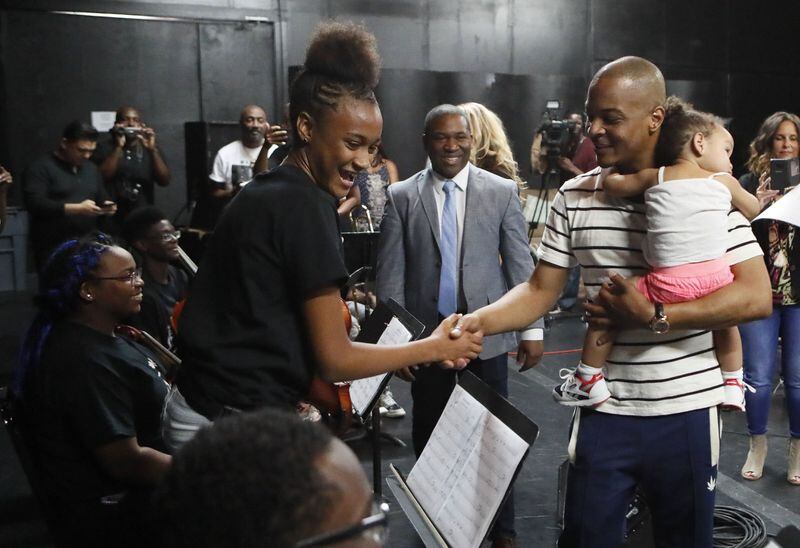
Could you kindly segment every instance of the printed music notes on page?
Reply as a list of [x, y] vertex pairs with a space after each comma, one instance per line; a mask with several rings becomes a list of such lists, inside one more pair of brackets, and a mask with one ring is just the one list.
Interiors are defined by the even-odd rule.
[[407, 483], [422, 507], [451, 546], [464, 547], [479, 547], [510, 485], [517, 468], [530, 445], [460, 386], [456, 386], [441, 417], [421, 455], [408, 477]]
[[[380, 386], [387, 374], [382, 374], [358, 380], [352, 382], [350, 388], [350, 395], [353, 406], [356, 412], [363, 417], [366, 410], [375, 397]], [[395, 345], [408, 343], [412, 338], [412, 334], [397, 317], [393, 317], [386, 326], [376, 344], [381, 345]]]

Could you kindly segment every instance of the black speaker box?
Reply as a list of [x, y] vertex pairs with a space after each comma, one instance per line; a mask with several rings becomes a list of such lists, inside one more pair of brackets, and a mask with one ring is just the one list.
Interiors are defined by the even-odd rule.
[[218, 215], [208, 198], [210, 189], [209, 178], [217, 152], [223, 146], [240, 138], [239, 123], [234, 121], [210, 121], [208, 122], [186, 122], [184, 126], [187, 193], [187, 202], [192, 205], [190, 227], [206, 230], [213, 230], [213, 226]]

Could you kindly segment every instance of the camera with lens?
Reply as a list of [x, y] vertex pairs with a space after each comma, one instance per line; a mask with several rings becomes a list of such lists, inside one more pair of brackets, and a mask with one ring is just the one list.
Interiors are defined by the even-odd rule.
[[134, 137], [143, 133], [142, 128], [135, 127], [121, 126], [115, 126], [111, 131], [117, 135], [124, 135], [126, 139], [130, 140]]
[[573, 120], [563, 118], [563, 111], [559, 100], [549, 100], [546, 104], [546, 109], [543, 115], [540, 130], [542, 134], [542, 146], [546, 148], [548, 158], [555, 159], [561, 156], [567, 156], [569, 152], [570, 141], [576, 130], [577, 122]]

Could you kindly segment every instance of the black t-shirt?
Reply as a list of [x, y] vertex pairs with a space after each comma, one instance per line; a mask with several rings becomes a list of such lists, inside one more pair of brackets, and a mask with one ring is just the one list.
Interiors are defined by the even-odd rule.
[[98, 218], [84, 215], [66, 215], [64, 211], [64, 203], [79, 203], [87, 199], [92, 199], [99, 205], [108, 198], [99, 170], [92, 162], [86, 162], [78, 169], [58, 158], [52, 152], [40, 157], [29, 165], [24, 175], [23, 190], [26, 206], [31, 216], [31, 236], [39, 262], [56, 245], [68, 239], [86, 234], [98, 228]]
[[293, 405], [306, 393], [316, 366], [307, 336], [302, 310], [303, 301], [310, 292], [328, 286], [339, 287], [346, 279], [347, 271], [343, 261], [341, 238], [337, 227], [336, 200], [318, 187], [300, 169], [285, 165], [258, 176], [237, 195], [225, 211], [205, 253], [180, 320], [177, 346], [183, 362], [176, 383], [191, 406], [211, 419], [216, 418], [227, 407], [244, 410], [270, 406], [284, 407]]
[[173, 333], [171, 325], [171, 319], [174, 308], [177, 302], [185, 297], [189, 281], [185, 271], [170, 265], [168, 272], [168, 280], [166, 284], [159, 283], [150, 276], [147, 268], [143, 269], [143, 296], [140, 313], [131, 319], [130, 323], [136, 327], [146, 331], [166, 347], [172, 350], [174, 349]]
[[[109, 185], [110, 195], [120, 208], [130, 209], [154, 202], [154, 174], [151, 153], [138, 142], [131, 146], [123, 149], [114, 178]], [[110, 154], [115, 153], [115, 145], [113, 135], [99, 143], [95, 152], [91, 160], [99, 166]]]
[[158, 370], [156, 358], [143, 347], [126, 339], [106, 335], [86, 326], [68, 321], [61, 321], [54, 326], [45, 343], [41, 361], [25, 386], [23, 403], [28, 431], [44, 475], [43, 482], [55, 499], [67, 503], [96, 500], [103, 496], [120, 492], [130, 487], [111, 477], [103, 470], [93, 453], [94, 449], [121, 439], [136, 437], [140, 445], [164, 451], [160, 433], [160, 414], [169, 387]]

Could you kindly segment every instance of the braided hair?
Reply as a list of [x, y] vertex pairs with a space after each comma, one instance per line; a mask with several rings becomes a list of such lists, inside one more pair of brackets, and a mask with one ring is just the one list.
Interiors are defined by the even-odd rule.
[[12, 386], [16, 395], [23, 396], [25, 383], [39, 362], [47, 338], [56, 322], [65, 318], [77, 310], [80, 299], [79, 292], [81, 284], [89, 278], [92, 271], [96, 269], [103, 253], [113, 245], [111, 238], [104, 234], [99, 233], [84, 238], [68, 240], [57, 247], [48, 258], [40, 275], [38, 292], [33, 299], [38, 311], [24, 338], [20, 353], [19, 362], [14, 374]]
[[297, 134], [297, 119], [302, 111], [318, 118], [325, 108], [336, 109], [341, 99], [348, 97], [371, 102], [377, 102], [373, 91], [379, 81], [381, 61], [375, 37], [364, 26], [353, 23], [325, 22], [317, 26], [307, 50], [304, 65], [290, 87], [290, 105], [289, 112], [293, 137], [293, 145], [296, 149], [305, 145]]

